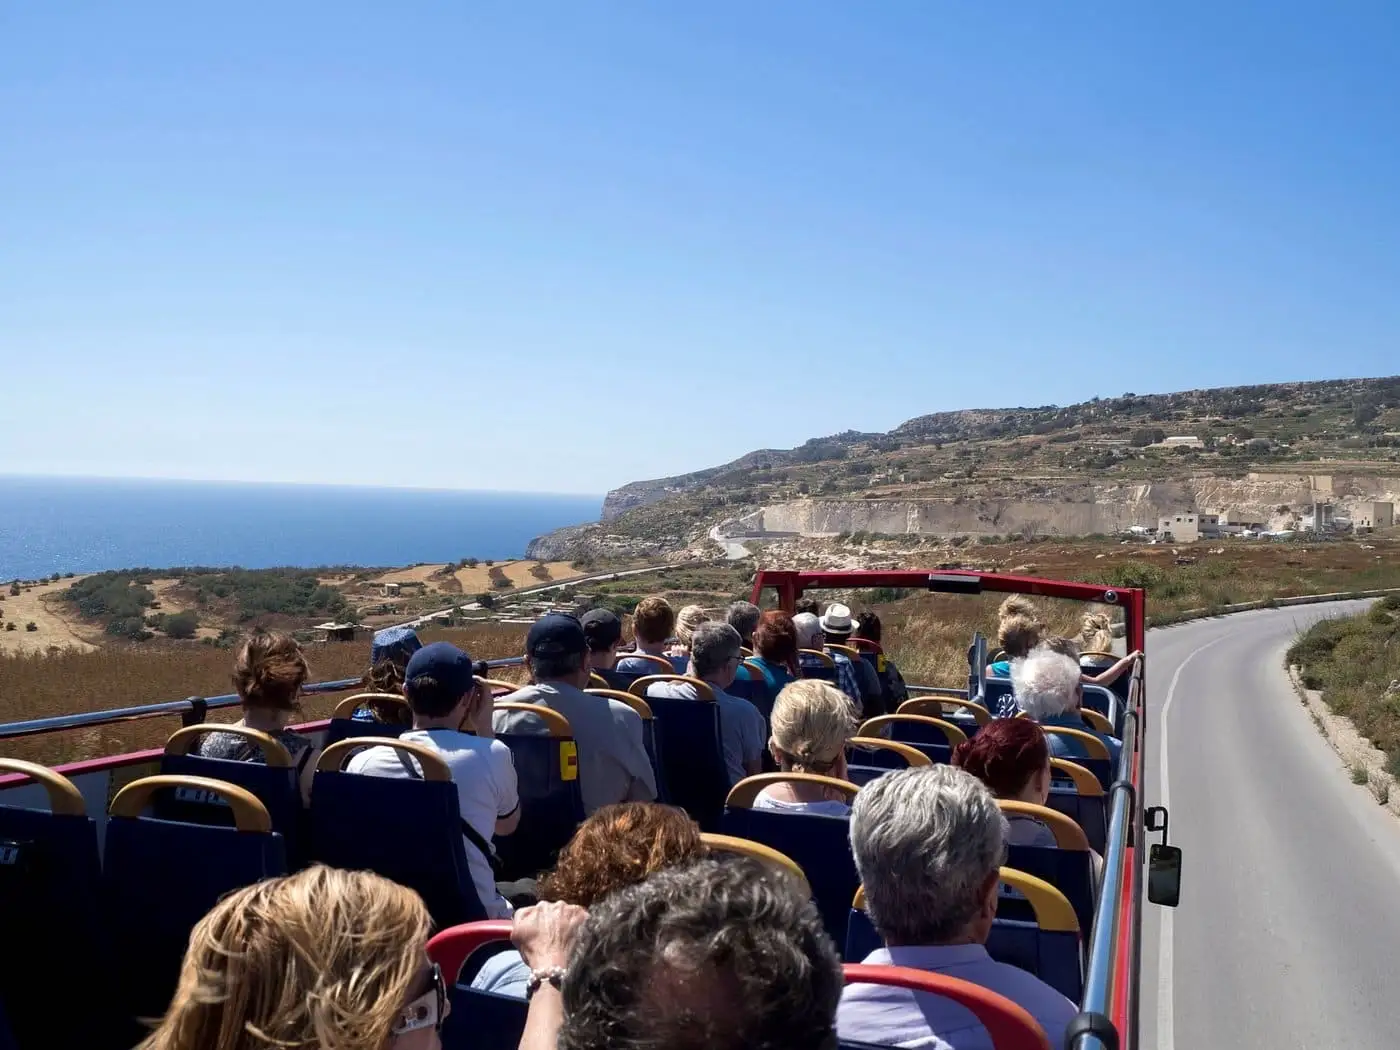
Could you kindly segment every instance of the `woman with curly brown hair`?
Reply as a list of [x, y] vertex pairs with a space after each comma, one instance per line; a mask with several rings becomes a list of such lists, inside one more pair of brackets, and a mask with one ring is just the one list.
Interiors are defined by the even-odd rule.
[[[705, 854], [698, 825], [681, 809], [654, 803], [633, 802], [604, 806], [586, 819], [560, 854], [556, 868], [540, 882], [539, 898], [588, 908], [619, 889], [639, 883], [656, 871], [693, 862]], [[517, 951], [506, 951], [489, 958], [470, 984], [473, 989], [524, 998], [531, 971]]]
[[170, 1010], [138, 1050], [263, 1050], [270, 1047], [312, 1047], [343, 1050], [441, 1050], [439, 1031], [449, 1011], [442, 975], [425, 954], [431, 919], [416, 893], [373, 873], [342, 871], [317, 864], [294, 875], [265, 880], [224, 897], [193, 929]]
[[[272, 735], [287, 748], [295, 762], [304, 798], [309, 798], [316, 749], [310, 738], [287, 728], [298, 711], [300, 690], [309, 676], [308, 664], [300, 647], [290, 634], [258, 629], [244, 639], [235, 662], [233, 684], [242, 702], [244, 716], [237, 724]], [[198, 752], [203, 757], [260, 763], [265, 760], [261, 749], [242, 737], [227, 733], [214, 732], [206, 735], [199, 741]]]

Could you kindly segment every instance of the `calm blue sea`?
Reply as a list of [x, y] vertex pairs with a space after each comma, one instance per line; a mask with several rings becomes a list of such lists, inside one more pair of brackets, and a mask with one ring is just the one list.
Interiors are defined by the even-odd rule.
[[391, 566], [474, 557], [500, 559], [520, 556], [531, 538], [560, 526], [598, 520], [603, 497], [426, 490], [114, 479], [0, 477], [0, 579], [33, 578], [57, 572], [85, 572], [146, 566], [156, 568], [197, 565], [246, 567], [346, 565]]

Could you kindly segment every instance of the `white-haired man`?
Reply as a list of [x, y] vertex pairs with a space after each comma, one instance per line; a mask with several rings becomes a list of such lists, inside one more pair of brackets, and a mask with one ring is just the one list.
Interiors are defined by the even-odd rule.
[[[1017, 706], [1028, 717], [1047, 728], [1067, 728], [1087, 732], [1101, 740], [1108, 750], [1112, 769], [1116, 770], [1122, 744], [1118, 739], [1094, 730], [1083, 721], [1080, 712], [1083, 691], [1080, 665], [1076, 660], [1045, 645], [1034, 648], [1026, 657], [1011, 661], [1011, 678]], [[1086, 751], [1081, 741], [1055, 734], [1047, 734], [1052, 754], [1057, 757], [1086, 758]]]
[[[818, 616], [812, 613], [799, 613], [792, 618], [800, 650], [824, 651], [825, 634]], [[849, 658], [840, 653], [828, 653], [835, 664], [836, 684], [854, 703], [858, 714], [863, 714], [863, 700], [856, 672]], [[806, 677], [818, 676], [825, 665], [819, 657], [799, 651], [799, 667]]]
[[[958, 768], [941, 765], [894, 771], [865, 785], [856, 797], [849, 827], [853, 853], [864, 886], [869, 917], [887, 946], [862, 960], [867, 964], [903, 966], [943, 974], [976, 983], [1023, 1006], [1044, 1029], [1052, 1046], [1062, 1046], [1066, 1027], [1078, 1010], [1070, 1000], [1029, 972], [991, 959], [984, 947], [996, 913], [1000, 865], [1005, 857], [1006, 823], [991, 792], [978, 779]], [[841, 1040], [881, 1045], [946, 1047], [952, 1050], [993, 1050], [989, 1034], [968, 1010], [943, 998], [884, 986], [856, 985], [845, 988], [837, 1016]]]

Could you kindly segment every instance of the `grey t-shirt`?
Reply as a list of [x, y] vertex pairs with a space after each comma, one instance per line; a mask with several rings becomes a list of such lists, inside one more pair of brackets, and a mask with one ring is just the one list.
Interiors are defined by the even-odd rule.
[[[712, 686], [719, 712], [721, 746], [731, 786], [749, 775], [745, 765], [759, 763], [766, 745], [767, 723], [763, 716], [751, 702], [724, 692]], [[695, 686], [685, 682], [661, 682], [650, 686], [649, 694], [679, 699], [696, 699]]]
[[[644, 745], [642, 719], [631, 707], [617, 700], [593, 695], [561, 682], [529, 685], [505, 697], [499, 702], [526, 703], [546, 707], [564, 716], [569, 721], [578, 750], [580, 789], [585, 810], [589, 814], [606, 805], [624, 801], [654, 801], [657, 793], [653, 770]], [[492, 718], [495, 733], [545, 733], [545, 727], [530, 713], [498, 710]]]

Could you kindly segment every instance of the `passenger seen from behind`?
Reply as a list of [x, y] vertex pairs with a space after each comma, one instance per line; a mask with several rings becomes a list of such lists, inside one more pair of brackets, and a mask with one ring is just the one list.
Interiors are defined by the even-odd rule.
[[[844, 654], [832, 653], [846, 659], [852, 667], [858, 686], [861, 716], [865, 718], [874, 717], [884, 713], [886, 708], [882, 683], [874, 665], [862, 657], [851, 658]], [[848, 606], [840, 603], [831, 603], [819, 619], [826, 646], [836, 645], [850, 647], [851, 638], [856, 626]]]
[[[308, 665], [299, 644], [287, 633], [258, 629], [245, 638], [238, 651], [233, 676], [233, 685], [242, 702], [243, 716], [236, 724], [268, 734], [284, 745], [293, 758], [304, 800], [308, 799], [318, 751], [310, 738], [289, 728], [289, 723], [299, 711], [298, 696], [309, 675]], [[209, 758], [258, 763], [265, 761], [261, 748], [242, 737], [228, 733], [213, 732], [201, 737], [196, 753]]]
[[[651, 596], [640, 601], [633, 613], [633, 629], [636, 652], [664, 658], [667, 645], [675, 626], [675, 612], [665, 598], [658, 596]], [[617, 671], [631, 675], [649, 675], [661, 671], [653, 661], [630, 658], [623, 652], [615, 666]]]
[[[511, 905], [497, 889], [489, 857], [492, 837], [511, 835], [519, 824], [520, 814], [517, 778], [510, 750], [492, 736], [492, 699], [489, 689], [477, 681], [471, 656], [447, 642], [435, 642], [414, 653], [406, 669], [405, 693], [413, 713], [413, 728], [403, 733], [400, 739], [427, 747], [438, 753], [448, 767], [458, 793], [460, 817], [474, 834], [464, 833], [466, 854], [476, 890], [490, 918], [505, 918], [511, 914]], [[387, 747], [371, 747], [352, 756], [346, 767], [347, 772], [384, 777], [413, 779], [423, 775], [417, 760]]]
[[750, 661], [758, 666], [768, 687], [775, 692], [797, 678], [797, 658], [798, 640], [792, 617], [780, 610], [772, 610], [763, 613], [758, 626], [754, 633], [754, 656]]
[[589, 671], [605, 680], [610, 688], [625, 691], [632, 680], [632, 676], [621, 674], [615, 670], [620, 648], [623, 628], [621, 619], [609, 609], [597, 608], [585, 612], [580, 618], [588, 648], [586, 661]]
[[[1050, 753], [1046, 735], [1037, 724], [1026, 718], [995, 719], [980, 729], [976, 736], [959, 744], [953, 751], [950, 764], [965, 770], [986, 784], [998, 799], [1045, 805], [1049, 795], [1051, 779]], [[1009, 815], [1008, 845], [1021, 845], [1054, 848], [1056, 843], [1053, 833], [1047, 825], [1031, 816]]]
[[742, 647], [754, 650], [753, 636], [761, 619], [761, 612], [758, 607], [747, 601], [736, 601], [729, 606], [726, 613], [726, 621], [740, 634]]
[[[855, 708], [846, 695], [829, 683], [813, 678], [790, 683], [779, 693], [772, 710], [769, 748], [782, 771], [815, 774], [845, 781], [847, 774], [845, 748], [856, 727]], [[845, 817], [851, 813], [846, 794], [813, 784], [795, 782], [772, 785], [759, 792], [753, 807]]]
[[711, 621], [710, 614], [700, 605], [687, 605], [677, 614], [674, 633], [676, 641], [666, 649], [666, 655], [672, 662], [678, 674], [684, 674], [689, 660], [694, 633], [701, 625]]
[[[820, 657], [814, 654], [822, 652], [825, 642], [825, 636], [818, 617], [811, 613], [800, 613], [793, 617], [799, 649], [808, 651], [798, 653], [799, 668], [804, 676], [820, 675], [825, 666]], [[835, 664], [836, 684], [855, 703], [858, 715], [863, 711], [860, 687], [851, 661], [842, 653], [831, 653], [827, 654]]]
[[[737, 632], [727, 624], [703, 623], [693, 635], [688, 675], [709, 684], [719, 709], [720, 741], [731, 785], [747, 776], [761, 772], [767, 727], [764, 717], [753, 704], [726, 691], [734, 680], [740, 661], [740, 640]], [[648, 689], [649, 695], [679, 699], [697, 699], [696, 686], [685, 682], [660, 682]]]
[[[1024, 658], [1013, 661], [1011, 671], [1014, 693], [1019, 710], [1044, 727], [1080, 730], [1100, 739], [1108, 750], [1112, 768], [1116, 770], [1122, 741], [1090, 728], [1079, 715], [1083, 692], [1083, 687], [1078, 660], [1042, 644]], [[1082, 741], [1050, 733], [1049, 742], [1051, 753], [1059, 757], [1078, 758], [1088, 757]]]
[[[681, 809], [653, 803], [626, 803], [603, 807], [585, 821], [561, 852], [555, 869], [539, 883], [539, 898], [589, 908], [618, 890], [641, 881], [654, 872], [696, 861], [705, 855], [698, 825]], [[506, 951], [489, 958], [470, 985], [474, 989], [525, 998], [531, 971], [517, 951]]]
[[[1064, 1044], [1065, 1028], [1078, 1011], [1074, 1003], [1027, 971], [990, 959], [985, 946], [997, 908], [999, 869], [1005, 856], [1006, 824], [989, 789], [969, 773], [950, 766], [937, 765], [893, 771], [865, 785], [857, 796], [851, 819], [851, 846], [864, 887], [869, 918], [887, 946], [864, 958], [866, 964], [905, 966], [971, 981], [1020, 1004], [1044, 1028], [1052, 1047]], [[874, 985], [858, 985], [845, 989], [837, 1017], [841, 1039], [891, 1046], [933, 1046], [955, 1050], [991, 1050], [993, 1044], [985, 1029], [966, 1008], [941, 997]]]
[[349, 1050], [440, 1050], [440, 1028], [450, 1009], [442, 975], [425, 954], [431, 921], [422, 900], [412, 891], [372, 873], [346, 871], [315, 865], [296, 874], [264, 880], [225, 896], [192, 930], [177, 987], [167, 1014], [138, 1050], [264, 1050], [273, 1046]]
[[[369, 692], [402, 695], [407, 664], [413, 653], [423, 646], [415, 631], [407, 627], [394, 627], [375, 632], [372, 642], [370, 670], [362, 677], [362, 688]], [[411, 710], [405, 705], [382, 700], [371, 700], [354, 714], [356, 720], [375, 721], [392, 725], [411, 725]]]
[[1084, 667], [1080, 647], [1077, 641], [1066, 638], [1050, 638], [1043, 643], [1046, 647], [1070, 657], [1081, 667], [1081, 679], [1084, 684], [1110, 686], [1124, 674], [1132, 669], [1142, 657], [1141, 651], [1136, 651], [1121, 658], [1104, 668]]
[[532, 968], [553, 962], [564, 967], [560, 991], [545, 983], [533, 997], [520, 1050], [610, 1050], [837, 1050], [834, 1017], [843, 982], [839, 959], [813, 904], [798, 892], [791, 879], [751, 860], [725, 858], [662, 871], [607, 898], [583, 915], [557, 903], [524, 910], [517, 917], [513, 936]]
[[[894, 661], [882, 651], [875, 660], [876, 670], [881, 679], [887, 712], [897, 711], [899, 705], [909, 698], [907, 686]], [[882, 645], [882, 624], [879, 616], [873, 611], [866, 611], [860, 615], [852, 640], [853, 646], [858, 638]]]
[[[548, 613], [531, 626], [526, 642], [527, 658], [534, 683], [504, 697], [500, 702], [534, 704], [556, 711], [569, 721], [578, 752], [580, 790], [586, 813], [592, 813], [606, 805], [624, 801], [651, 801], [657, 796], [654, 773], [643, 743], [643, 728], [640, 716], [627, 703], [584, 693], [590, 674], [587, 661], [588, 644], [583, 626], [575, 617], [561, 613]], [[496, 733], [547, 733], [547, 727], [531, 713], [502, 710], [495, 713], [494, 725]]]

